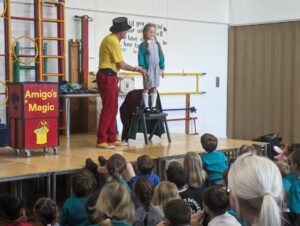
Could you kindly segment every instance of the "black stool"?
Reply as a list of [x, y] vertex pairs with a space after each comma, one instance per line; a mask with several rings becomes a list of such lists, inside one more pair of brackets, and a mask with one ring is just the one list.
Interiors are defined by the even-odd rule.
[[[149, 140], [151, 140], [155, 132], [158, 128], [160, 123], [163, 125], [164, 125], [166, 133], [167, 133], [168, 141], [170, 144], [171, 142], [171, 140], [167, 122], [166, 118], [168, 114], [163, 112], [153, 113], [145, 113], [144, 110], [140, 109], [138, 109], [137, 112], [138, 120], [142, 120], [142, 128], [144, 136], [145, 143], [148, 144], [149, 142]], [[148, 134], [146, 121], [148, 121], [149, 120], [156, 120], [156, 122], [152, 130], [153, 131], [149, 131], [149, 138], [147, 137], [147, 133]]]

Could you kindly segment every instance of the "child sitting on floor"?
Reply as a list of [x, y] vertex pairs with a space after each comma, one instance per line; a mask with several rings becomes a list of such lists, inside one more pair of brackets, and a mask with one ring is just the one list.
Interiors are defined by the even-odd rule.
[[177, 199], [169, 201], [165, 206], [164, 209], [165, 218], [164, 220], [160, 222], [158, 226], [164, 226], [162, 225], [169, 226], [185, 226], [190, 225], [191, 221], [191, 210], [188, 204], [183, 201], [184, 200], [178, 199]]
[[9, 194], [4, 194], [0, 196], [0, 211], [6, 221], [2, 222], [1, 221], [1, 225], [10, 226], [31, 226], [33, 225], [26, 222], [26, 217], [23, 200]]
[[235, 217], [227, 213], [227, 211], [229, 207], [229, 198], [225, 189], [219, 186], [211, 186], [207, 188], [206, 189], [204, 193], [204, 210], [209, 216], [210, 220], [208, 224], [208, 226], [241, 226], [239, 222], [235, 219]]
[[169, 165], [166, 172], [168, 181], [175, 183], [178, 189], [178, 192], [182, 199], [186, 202], [187, 202], [191, 209], [193, 214], [194, 213], [202, 209], [202, 201], [203, 203], [202, 196], [202, 192], [198, 192], [200, 191], [194, 189], [190, 189], [187, 185], [187, 174], [185, 170], [181, 164], [178, 162], [174, 161], [169, 164]]
[[216, 150], [218, 144], [218, 140], [217, 139], [214, 135], [206, 133], [206, 134], [202, 135], [201, 140], [202, 147], [203, 147], [206, 152], [206, 153], [202, 154], [202, 159], [203, 165], [208, 177], [207, 178], [207, 185], [223, 185], [222, 172], [228, 168], [228, 164], [226, 156], [221, 152]]
[[292, 182], [288, 191], [288, 206], [290, 210], [291, 211], [299, 215], [299, 219], [300, 217], [300, 150], [299, 150], [292, 152], [292, 169], [296, 176], [296, 179]]
[[94, 177], [88, 170], [83, 170], [76, 174], [72, 178], [72, 188], [75, 195], [70, 197], [65, 201], [61, 210], [60, 219], [60, 225], [69, 225], [67, 226], [78, 225], [86, 226], [90, 225], [89, 218], [85, 207], [88, 198], [91, 193], [95, 190], [96, 186], [96, 181]]
[[[132, 188], [134, 184], [139, 178], [147, 178], [153, 185], [155, 188], [160, 182], [160, 177], [156, 174], [153, 172], [154, 166], [154, 162], [152, 158], [150, 156], [146, 155], [143, 155], [137, 158], [137, 167], [139, 172], [138, 175], [131, 177], [128, 183]], [[127, 167], [131, 167], [133, 166], [129, 166]]]
[[[100, 166], [100, 167], [91, 159], [90, 158], [86, 159], [86, 168], [91, 172], [95, 174], [99, 173], [108, 175], [107, 181], [108, 183], [113, 182], [119, 182], [123, 184], [128, 190], [130, 193], [131, 191], [125, 179], [126, 168], [128, 164], [123, 156], [119, 154], [113, 154], [107, 161], [105, 166]], [[135, 175], [134, 172], [133, 173], [129, 173]]]
[[152, 199], [152, 203], [157, 206], [161, 206], [163, 209], [167, 203], [172, 200], [176, 199], [180, 199], [180, 198], [177, 187], [176, 186], [174, 183], [167, 181], [163, 181], [155, 188], [153, 197]]
[[133, 225], [139, 226], [140, 225], [155, 226], [163, 219], [164, 215], [162, 208], [159, 206], [155, 206], [151, 204], [152, 197], [154, 193], [154, 187], [152, 183], [146, 178], [139, 178], [136, 182], [134, 186], [134, 190], [133, 191], [135, 198], [137, 198], [141, 204], [141, 207], [137, 208], [134, 215], [133, 221]]
[[134, 206], [131, 200], [130, 195], [127, 188], [122, 184], [115, 181], [108, 184], [102, 189], [99, 197], [96, 204], [96, 212], [95, 217], [98, 221], [100, 226], [128, 226], [132, 225], [132, 221], [134, 213]]
[[59, 216], [58, 208], [54, 201], [48, 198], [39, 198], [34, 205], [33, 211], [36, 218], [43, 226], [59, 226], [59, 224], [57, 222], [58, 214]]

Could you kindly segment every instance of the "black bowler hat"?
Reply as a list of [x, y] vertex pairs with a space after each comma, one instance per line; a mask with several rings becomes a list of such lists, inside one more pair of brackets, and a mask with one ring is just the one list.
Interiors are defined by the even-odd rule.
[[114, 26], [110, 27], [110, 31], [114, 33], [119, 32], [126, 31], [132, 28], [131, 27], [130, 25], [129, 25], [126, 17], [118, 17], [112, 20], [113, 24], [113, 25]]

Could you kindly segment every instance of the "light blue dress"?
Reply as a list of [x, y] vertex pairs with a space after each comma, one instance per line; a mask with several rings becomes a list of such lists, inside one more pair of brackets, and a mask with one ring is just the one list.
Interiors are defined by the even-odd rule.
[[149, 61], [148, 76], [145, 76], [143, 77], [144, 87], [148, 88], [159, 87], [160, 81], [160, 68], [159, 64], [160, 60], [159, 55], [159, 51], [157, 43], [154, 41], [147, 41], [148, 45], [148, 49], [150, 54], [149, 57]]

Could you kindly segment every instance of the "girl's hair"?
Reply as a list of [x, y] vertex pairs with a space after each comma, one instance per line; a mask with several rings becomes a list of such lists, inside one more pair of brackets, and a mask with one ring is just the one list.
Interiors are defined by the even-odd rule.
[[24, 207], [24, 203], [23, 200], [12, 195], [8, 194], [4, 194], [0, 196], [0, 211], [2, 214], [3, 212], [5, 216], [4, 217], [12, 221], [16, 220], [21, 217], [21, 211]]
[[174, 183], [166, 181], [164, 181], [160, 183], [155, 189], [152, 201], [154, 205], [158, 205], [163, 207], [164, 208], [166, 204], [170, 201], [174, 199], [179, 199], [181, 198], [179, 195], [177, 187]]
[[247, 216], [247, 213], [252, 213], [255, 217], [253, 224], [257, 226], [264, 226], [268, 225], [277, 226], [281, 226], [281, 209], [283, 202], [283, 196], [282, 179], [279, 170], [275, 164], [267, 158], [258, 156], [251, 153], [247, 153], [240, 156], [232, 166], [229, 172], [228, 179], [228, 184], [234, 198], [236, 196], [235, 202], [237, 214], [243, 217]]
[[189, 152], [185, 154], [183, 165], [187, 173], [188, 177], [188, 186], [191, 188], [197, 188], [201, 187], [204, 183], [206, 179], [207, 175], [203, 167], [202, 161], [199, 154], [195, 152]]
[[[156, 25], [152, 23], [148, 23], [144, 26], [143, 30], [143, 34], [144, 44], [146, 48], [148, 56], [150, 53], [148, 49], [147, 36], [146, 34], [151, 27], [157, 28], [156, 27]], [[159, 50], [159, 55], [163, 54], [162, 53], [162, 49], [160, 44], [157, 40], [156, 36], [154, 36], [155, 40]]]
[[288, 174], [289, 172], [290, 174], [290, 166], [288, 165], [289, 164], [283, 161], [276, 161], [275, 163], [277, 166], [281, 174], [282, 178], [285, 178]]
[[38, 221], [42, 223], [43, 225], [52, 224], [56, 222], [58, 215], [58, 210], [57, 206], [54, 201], [48, 198], [39, 198], [34, 205], [34, 214]]
[[153, 196], [154, 192], [154, 187], [152, 183], [146, 178], [141, 178], [137, 180], [134, 186], [134, 193], [136, 196], [140, 201], [144, 208], [147, 213], [146, 217], [144, 219], [144, 225], [148, 225], [148, 214], [151, 204], [151, 200]]
[[123, 184], [117, 182], [113, 182], [108, 184], [102, 189], [99, 197], [96, 204], [96, 210], [95, 217], [100, 220], [100, 226], [107, 226], [112, 225], [112, 220], [117, 219], [115, 220], [123, 221], [129, 224], [131, 224], [133, 218], [134, 212], [134, 206], [131, 200], [130, 194], [127, 189]]
[[121, 175], [122, 176], [123, 176], [126, 168], [126, 161], [124, 157], [122, 155], [118, 154], [114, 154], [108, 159], [106, 167], [110, 176], [116, 181], [119, 181]]

